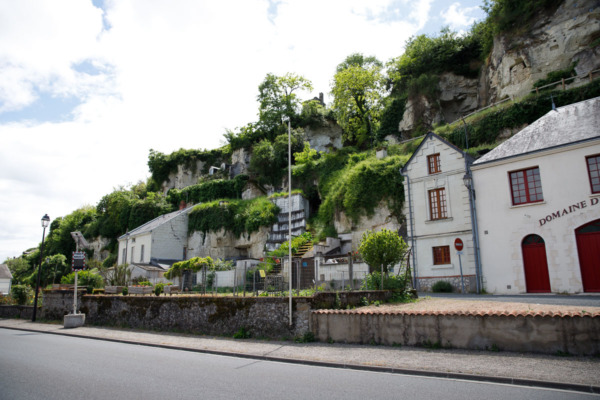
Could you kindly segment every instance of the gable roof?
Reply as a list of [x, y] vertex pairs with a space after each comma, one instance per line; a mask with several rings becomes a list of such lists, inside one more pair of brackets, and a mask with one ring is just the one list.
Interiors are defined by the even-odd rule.
[[7, 264], [0, 264], [0, 279], [12, 279], [13, 277], [9, 269]]
[[451, 143], [442, 137], [430, 131], [423, 139], [417, 148], [413, 153], [407, 162], [406, 162], [401, 171], [404, 172], [406, 171], [406, 167], [412, 162], [413, 158], [417, 155], [421, 148], [426, 142], [428, 140], [433, 137], [440, 141], [451, 148], [463, 155], [467, 159], [468, 163], [472, 163], [474, 159], [471, 156], [455, 145]]
[[141, 234], [150, 232], [160, 226], [179, 216], [185, 213], [189, 213], [195, 205], [193, 205], [185, 209], [162, 215], [134, 229], [119, 237], [118, 239], [124, 239], [130, 237], [136, 236]]
[[561, 107], [550, 111], [546, 114], [477, 160], [473, 165], [478, 165], [518, 156], [570, 145], [600, 138], [600, 97], [591, 99]]

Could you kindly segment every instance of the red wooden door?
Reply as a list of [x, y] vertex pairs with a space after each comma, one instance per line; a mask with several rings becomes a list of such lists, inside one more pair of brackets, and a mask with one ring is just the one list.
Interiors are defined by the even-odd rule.
[[546, 293], [551, 291], [549, 276], [546, 253], [545, 244], [544, 240], [538, 235], [529, 235], [522, 241], [522, 249], [527, 293]]
[[600, 292], [600, 220], [596, 220], [577, 229], [576, 232], [576, 238], [580, 265], [583, 287], [585, 292]]

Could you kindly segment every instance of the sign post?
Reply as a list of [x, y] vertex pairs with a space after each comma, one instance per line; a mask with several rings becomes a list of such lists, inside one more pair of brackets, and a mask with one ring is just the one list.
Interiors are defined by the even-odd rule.
[[85, 252], [76, 251], [72, 253], [72, 269], [75, 273], [74, 297], [74, 303], [73, 314], [77, 314], [77, 298], [78, 276], [78, 271], [85, 269], [85, 264], [86, 258]]
[[455, 250], [456, 248], [459, 259], [459, 261], [461, 280], [461, 289], [463, 294], [465, 293], [464, 280], [462, 265], [461, 257], [463, 248], [464, 248], [464, 244], [460, 238], [456, 238], [454, 242]]

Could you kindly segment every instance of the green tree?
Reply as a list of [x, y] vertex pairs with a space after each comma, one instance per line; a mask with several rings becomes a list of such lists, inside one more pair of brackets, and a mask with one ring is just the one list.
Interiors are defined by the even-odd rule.
[[395, 232], [387, 229], [383, 229], [379, 232], [367, 231], [363, 234], [359, 248], [359, 251], [363, 259], [370, 266], [370, 272], [378, 271], [381, 267], [386, 277], [389, 272], [389, 268], [399, 263], [403, 258], [407, 250], [407, 246], [403, 239]]
[[21, 284], [25, 283], [26, 278], [32, 274], [33, 270], [33, 266], [29, 263], [27, 259], [23, 257], [19, 257], [14, 259], [8, 259], [4, 262], [8, 267], [13, 277], [12, 284]]
[[313, 90], [311, 82], [303, 77], [292, 73], [288, 73], [280, 77], [268, 73], [264, 80], [259, 86], [259, 94], [257, 98], [259, 105], [259, 125], [263, 127], [265, 131], [272, 133], [274, 136], [281, 128], [281, 119], [284, 115], [292, 118], [298, 113], [300, 104], [295, 92], [303, 90]]
[[70, 267], [67, 263], [67, 257], [62, 254], [56, 254], [45, 258], [42, 268], [42, 275], [43, 287], [47, 285], [47, 284], [60, 282], [61, 278], [65, 275], [71, 272]]
[[374, 57], [366, 57], [361, 54], [356, 53], [347, 57], [345, 61], [338, 65], [332, 84], [332, 93], [334, 97], [333, 109], [336, 114], [337, 121], [344, 131], [344, 138], [347, 143], [365, 147], [374, 140], [374, 134], [377, 130], [382, 109], [385, 92], [384, 85], [384, 77], [382, 73], [383, 64]]

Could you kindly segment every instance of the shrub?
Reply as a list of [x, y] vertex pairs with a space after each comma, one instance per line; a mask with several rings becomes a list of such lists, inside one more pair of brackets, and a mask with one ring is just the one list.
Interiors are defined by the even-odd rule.
[[160, 296], [164, 291], [164, 288], [165, 284], [163, 283], [157, 283], [154, 287], [154, 293], [156, 296]]
[[247, 339], [251, 337], [251, 333], [245, 327], [241, 327], [238, 331], [234, 333], [233, 338], [236, 339]]
[[432, 287], [432, 291], [436, 293], [450, 293], [454, 290], [450, 282], [441, 280], [436, 282], [435, 282], [433, 286]]
[[[102, 288], [104, 284], [104, 281], [101, 275], [99, 275], [98, 271], [94, 269], [95, 270], [84, 270], [78, 272], [78, 286], [87, 288], [88, 293], [92, 293], [94, 288]], [[75, 276], [75, 272], [71, 272], [71, 273], [61, 278], [61, 283], [66, 284], [74, 284]]]
[[122, 291], [122, 295], [125, 296], [129, 295], [128, 294], [128, 288], [129, 287], [125, 286]]
[[29, 286], [25, 285], [13, 285], [11, 288], [11, 295], [14, 301], [19, 305], [25, 305], [32, 296], [33, 295], [33, 291]]
[[[404, 291], [406, 287], [406, 281], [404, 276], [392, 275], [384, 277], [384, 290]], [[381, 272], [375, 271], [367, 275], [366, 275], [361, 286], [361, 290], [381, 290]]]

